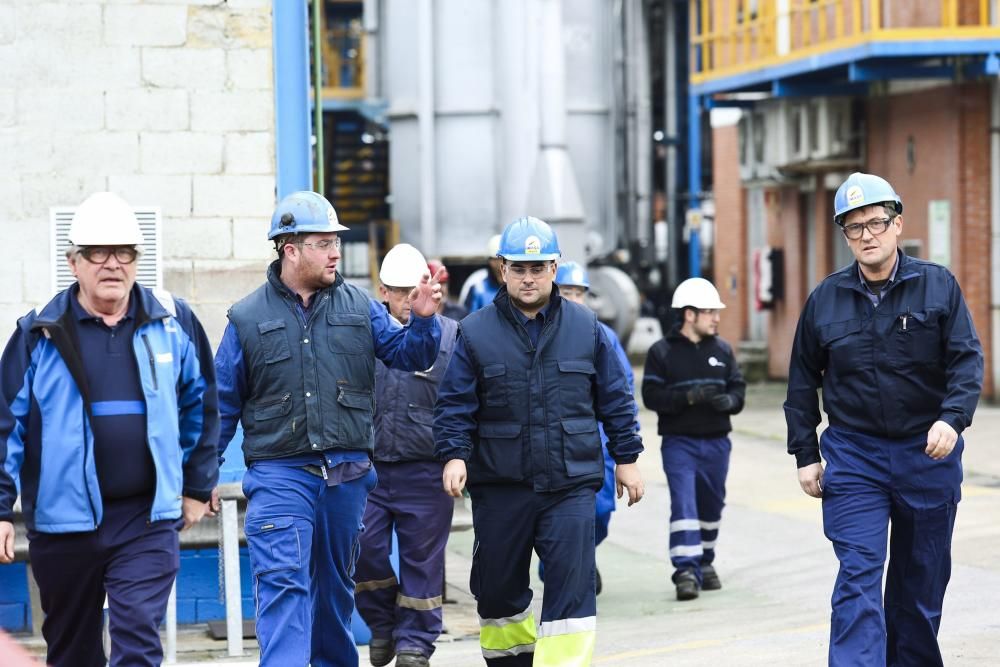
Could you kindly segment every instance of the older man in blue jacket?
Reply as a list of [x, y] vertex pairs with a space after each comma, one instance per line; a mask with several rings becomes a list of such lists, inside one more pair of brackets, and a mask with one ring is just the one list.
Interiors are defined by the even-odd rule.
[[110, 193], [96, 193], [78, 207], [70, 227], [69, 265], [78, 281], [43, 308], [22, 318], [0, 361], [0, 564], [13, 560], [13, 506], [19, 477], [24, 520], [28, 529], [29, 553], [45, 616], [42, 629], [48, 647], [48, 663], [55, 666], [102, 667], [106, 664], [101, 635], [103, 601], [109, 599], [112, 665], [159, 665], [163, 658], [158, 629], [179, 564], [178, 530], [213, 512], [208, 504], [218, 473], [215, 445], [219, 422], [211, 349], [200, 324], [185, 302], [134, 283], [143, 234], [129, 204]]
[[[789, 452], [797, 458], [799, 483], [806, 494], [822, 499], [824, 528], [841, 564], [833, 595], [829, 661], [831, 665], [942, 665], [942, 659], [936, 639], [951, 566], [950, 547], [962, 477], [963, 429], [970, 425], [979, 398], [983, 373], [983, 352], [956, 278], [945, 267], [903, 255], [897, 243], [903, 224], [901, 199], [886, 180], [872, 174], [852, 173], [835, 195], [835, 219], [857, 261], [826, 278], [810, 295], [801, 314], [793, 347], [785, 409]], [[815, 431], [820, 421], [817, 390], [821, 387], [829, 425], [818, 442]], [[882, 579], [888, 541], [890, 555], [883, 603]]]

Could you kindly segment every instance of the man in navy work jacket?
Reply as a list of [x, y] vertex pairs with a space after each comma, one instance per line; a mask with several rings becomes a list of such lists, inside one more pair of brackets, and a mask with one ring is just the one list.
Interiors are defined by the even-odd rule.
[[423, 370], [435, 363], [441, 330], [434, 315], [440, 299], [440, 286], [426, 274], [407, 297], [414, 317], [406, 329], [390, 317], [385, 308], [360, 289], [345, 282], [336, 269], [341, 258], [339, 232], [344, 231], [330, 202], [315, 192], [297, 192], [282, 198], [273, 215], [268, 238], [274, 241], [279, 258], [268, 267], [266, 283], [232, 307], [216, 360], [222, 421], [219, 452], [223, 453], [241, 420], [244, 431], [243, 452], [248, 468], [242, 484], [248, 503], [245, 527], [254, 582], [261, 664], [278, 667], [293, 665], [357, 665], [358, 657], [349, 626], [355, 603], [353, 574], [366, 499], [378, 479], [372, 466], [375, 363], [376, 356], [392, 368]]
[[77, 280], [41, 310], [21, 318], [0, 362], [3, 399], [0, 403], [0, 564], [13, 561], [15, 481], [19, 477], [23, 515], [28, 530], [29, 554], [45, 617], [42, 627], [48, 650], [47, 663], [59, 667], [98, 667], [106, 664], [102, 641], [103, 605], [106, 595], [110, 607], [111, 665], [160, 665], [162, 652], [158, 631], [179, 564], [179, 531], [213, 512], [208, 504], [219, 473], [214, 444], [218, 435], [217, 400], [210, 345], [199, 322], [185, 302], [135, 283], [143, 235], [131, 207], [117, 196], [104, 192], [92, 195], [75, 211], [70, 230], [69, 266]]
[[[368, 657], [374, 667], [386, 666], [397, 652], [396, 667], [423, 667], [429, 664], [435, 641], [442, 631], [442, 605], [446, 548], [455, 502], [440, 489], [443, 464], [435, 459], [432, 426], [437, 389], [453, 352], [458, 323], [440, 314], [436, 315], [442, 333], [439, 354], [431, 367], [414, 373], [391, 369], [379, 360], [376, 367], [375, 462], [379, 483], [368, 498], [357, 571], [356, 597], [358, 609], [372, 633]], [[410, 320], [409, 294], [430, 267], [420, 252], [409, 244], [398, 244], [385, 255], [380, 271], [380, 292], [390, 315], [404, 325]], [[390, 561], [393, 529], [398, 537], [399, 577], [394, 574]]]
[[[805, 494], [822, 499], [824, 530], [841, 564], [833, 594], [829, 661], [831, 665], [943, 665], [937, 641], [944, 595], [951, 569], [951, 541], [962, 477], [963, 430], [970, 425], [981, 390], [984, 354], [956, 278], [945, 267], [903, 255], [897, 244], [903, 225], [901, 199], [886, 180], [871, 174], [853, 173], [839, 188], [834, 199], [835, 219], [857, 261], [826, 278], [807, 299], [798, 324], [790, 364], [786, 414], [789, 453], [796, 457], [799, 482]], [[816, 389], [821, 388], [829, 425], [817, 443], [816, 428], [821, 423]], [[882, 579], [890, 522], [889, 561], [883, 604]]]
[[[564, 300], [553, 289], [559, 248], [555, 232], [544, 221], [524, 216], [505, 228], [499, 246], [504, 284], [491, 304], [461, 320], [455, 351], [439, 391], [434, 424], [436, 455], [446, 462], [443, 478], [444, 490], [458, 498], [467, 481], [472, 501], [475, 543], [470, 586], [477, 599], [481, 627], [480, 642], [487, 665], [589, 665], [596, 637], [595, 556], [595, 495], [603, 483], [603, 451], [597, 423], [603, 423], [615, 462], [619, 498], [627, 488], [630, 505], [642, 499], [643, 485], [635, 462], [643, 447], [635, 430], [636, 405], [625, 372], [594, 313], [584, 306]], [[546, 565], [546, 578], [541, 621], [537, 629], [531, 606], [529, 575], [532, 548]]]
[[694, 277], [681, 282], [673, 293], [672, 308], [682, 311], [678, 325], [650, 348], [646, 359], [641, 392], [646, 407], [657, 412], [659, 433], [662, 437], [661, 456], [670, 492], [669, 555], [675, 571], [672, 576], [678, 601], [697, 599], [700, 590], [719, 590], [723, 586], [714, 565], [731, 450], [731, 416], [740, 412], [744, 407], [745, 384], [731, 346], [717, 335], [721, 311], [725, 307], [715, 286], [704, 278]]

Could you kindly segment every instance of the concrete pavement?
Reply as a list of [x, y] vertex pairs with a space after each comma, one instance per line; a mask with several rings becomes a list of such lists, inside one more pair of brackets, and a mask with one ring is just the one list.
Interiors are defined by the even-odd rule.
[[[638, 460], [646, 481], [647, 497], [632, 509], [621, 504], [612, 519], [609, 538], [597, 552], [605, 590], [598, 599], [599, 615], [595, 666], [742, 665], [825, 666], [826, 660], [830, 595], [838, 564], [822, 532], [820, 503], [799, 491], [793, 459], [784, 452], [783, 385], [767, 384], [750, 387], [746, 411], [736, 417], [727, 504], [719, 536], [717, 568], [724, 584], [721, 591], [703, 593], [698, 600], [682, 603], [675, 601], [667, 552], [668, 491], [660, 464], [654, 414], [643, 410], [640, 416], [647, 450]], [[955, 532], [953, 574], [947, 597], [940, 638], [948, 665], [996, 665], [1000, 630], [1000, 408], [984, 405], [978, 410], [975, 423], [966, 433], [966, 479]], [[437, 667], [454, 667], [481, 664], [474, 601], [467, 591], [473, 536], [468, 532], [453, 534], [448, 550], [446, 624], [449, 629], [431, 663]], [[180, 664], [257, 664], [252, 646], [243, 659], [225, 659], [225, 642], [208, 640], [203, 626], [184, 628], [180, 643]], [[536, 605], [540, 605], [542, 586], [533, 575]], [[367, 665], [366, 648], [362, 647], [361, 665]]]

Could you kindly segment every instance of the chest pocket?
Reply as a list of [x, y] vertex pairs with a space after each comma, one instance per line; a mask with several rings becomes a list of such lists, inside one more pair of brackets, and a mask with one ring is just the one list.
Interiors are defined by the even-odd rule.
[[[940, 363], [942, 343], [940, 324], [941, 312], [933, 310], [908, 313], [900, 313], [893, 324], [893, 330], [890, 336], [891, 343], [887, 355], [890, 363], [895, 366], [903, 366], [911, 364], [932, 365]], [[906, 328], [903, 328], [903, 317], [906, 317]]]
[[483, 377], [483, 383], [484, 402], [486, 406], [493, 407], [502, 407], [508, 405], [507, 376], [507, 369], [505, 364], [493, 364], [484, 367], [482, 371]]
[[836, 368], [839, 375], [847, 375], [862, 368], [864, 350], [862, 349], [861, 320], [857, 319], [853, 319], [821, 325], [819, 331], [820, 344], [827, 352], [827, 368]]
[[353, 313], [341, 313], [327, 312], [327, 322], [329, 326], [329, 340], [331, 349], [334, 353], [345, 354], [370, 354], [373, 349], [372, 336], [370, 330], [370, 318], [364, 315]]
[[282, 320], [270, 320], [258, 323], [258, 330], [260, 337], [262, 353], [266, 364], [276, 363], [290, 358], [291, 354], [286, 331], [286, 323]]
[[559, 360], [558, 364], [559, 374], [559, 392], [564, 406], [570, 410], [569, 414], [578, 414], [582, 411], [589, 412], [593, 410], [593, 396], [592, 391], [593, 381], [596, 375], [596, 368], [592, 362], [579, 360]]

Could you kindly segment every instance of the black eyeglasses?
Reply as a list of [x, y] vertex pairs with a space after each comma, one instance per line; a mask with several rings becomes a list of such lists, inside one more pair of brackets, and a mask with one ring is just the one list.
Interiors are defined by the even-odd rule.
[[894, 218], [877, 218], [861, 223], [855, 223], [842, 225], [842, 230], [845, 236], [851, 240], [857, 240], [862, 237], [865, 229], [875, 236], [880, 235], [886, 231]]
[[80, 254], [89, 262], [96, 264], [104, 264], [113, 254], [119, 263], [124, 264], [130, 264], [134, 262], [138, 255], [138, 251], [135, 247], [129, 246], [89, 246], [80, 249]]
[[342, 246], [340, 237], [333, 239], [325, 239], [314, 242], [299, 242], [300, 245], [311, 247], [321, 251], [325, 251], [333, 247], [339, 250]]

